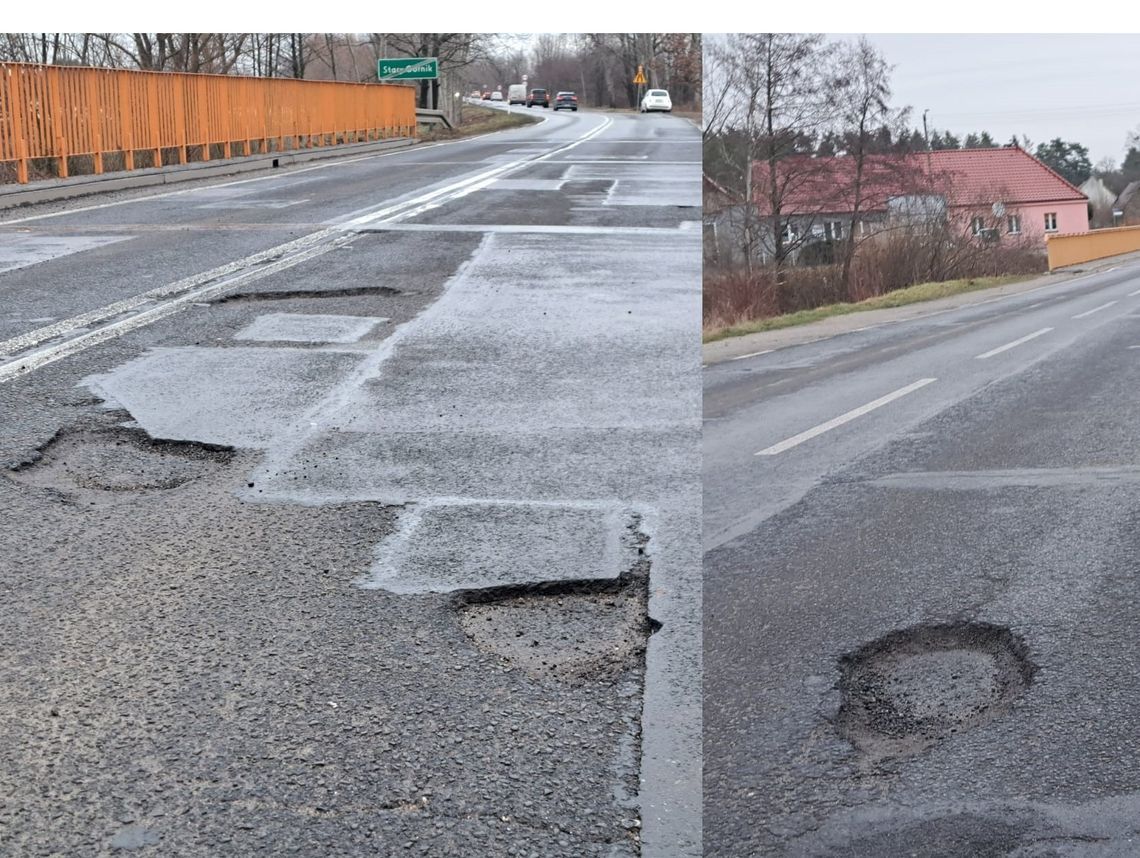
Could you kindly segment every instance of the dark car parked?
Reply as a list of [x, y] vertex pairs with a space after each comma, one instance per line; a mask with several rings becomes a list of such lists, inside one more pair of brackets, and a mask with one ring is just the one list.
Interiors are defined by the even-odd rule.
[[569, 109], [576, 112], [578, 108], [578, 100], [576, 94], [572, 92], [558, 92], [553, 106], [554, 111], [561, 109]]
[[538, 88], [530, 90], [527, 100], [527, 107], [529, 108], [536, 104], [538, 104], [545, 108], [550, 107], [549, 95], [545, 89]]

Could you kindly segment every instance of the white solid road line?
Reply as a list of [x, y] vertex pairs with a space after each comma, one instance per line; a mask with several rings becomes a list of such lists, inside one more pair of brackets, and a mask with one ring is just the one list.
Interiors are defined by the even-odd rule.
[[1006, 344], [976, 356], [976, 359], [981, 360], [986, 359], [1014, 348], [1017, 346], [1050, 332], [1055, 329], [1051, 327], [1046, 327]]
[[1140, 295], [1140, 290], [1138, 290], [1131, 293], [1129, 293], [1127, 297], [1134, 297]]
[[754, 454], [758, 456], [767, 456], [776, 455], [801, 444], [911, 393], [937, 380], [933, 378], [924, 378], [866, 404], [769, 447]]
[[730, 358], [731, 361], [741, 360], [766, 354], [771, 353], [775, 349], [768, 349], [766, 350], [750, 353]]
[[1112, 306], [1118, 302], [1114, 300], [1079, 314], [1072, 317], [1075, 320], [1084, 318]]
[[[0, 364], [0, 384], [180, 311], [245, 283], [294, 266], [352, 240], [352, 226], [396, 221], [464, 196], [492, 182], [496, 176], [574, 148], [596, 136], [614, 123], [607, 117], [604, 122], [570, 143], [537, 157], [521, 159], [365, 215], [208, 271], [16, 337], [0, 343], [0, 354], [13, 354], [59, 336], [79, 330], [145, 306], [142, 311], [76, 337]], [[161, 296], [170, 298], [157, 306], [152, 302]]]
[[[292, 169], [285, 173], [276, 172], [266, 175], [215, 183], [136, 197], [18, 218], [0, 221], [0, 228], [32, 221], [58, 217], [189, 194], [205, 189], [213, 189], [253, 183], [282, 180], [302, 173], [335, 168], [349, 164], [406, 154], [410, 152], [420, 153], [428, 149], [465, 143], [508, 131], [517, 130], [508, 128], [454, 140], [423, 144], [417, 144], [392, 150], [351, 157], [335, 157], [324, 163]], [[286, 155], [309, 150], [290, 150], [279, 154]], [[532, 128], [548, 120], [543, 119]], [[209, 179], [203, 176], [199, 181]], [[420, 166], [422, 162], [417, 162], [415, 166]]]

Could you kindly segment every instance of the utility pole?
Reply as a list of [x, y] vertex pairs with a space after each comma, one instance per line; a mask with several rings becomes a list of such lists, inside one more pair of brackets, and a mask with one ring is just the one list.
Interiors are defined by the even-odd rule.
[[932, 180], [932, 158], [927, 123], [927, 115], [930, 109], [924, 109], [923, 114], [923, 124], [925, 144], [927, 157], [928, 177], [928, 182]]

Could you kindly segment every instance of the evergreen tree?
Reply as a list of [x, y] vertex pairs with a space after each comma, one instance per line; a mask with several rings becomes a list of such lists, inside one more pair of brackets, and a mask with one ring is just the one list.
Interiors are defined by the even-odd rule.
[[1082, 183], [1091, 175], [1092, 167], [1087, 148], [1077, 143], [1064, 141], [1060, 138], [1055, 138], [1048, 143], [1039, 144], [1034, 154], [1037, 158], [1072, 184], [1077, 185]]

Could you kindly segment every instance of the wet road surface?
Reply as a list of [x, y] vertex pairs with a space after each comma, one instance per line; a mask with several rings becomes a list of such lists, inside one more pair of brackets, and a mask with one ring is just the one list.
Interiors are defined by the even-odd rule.
[[1131, 751], [1140, 735], [1134, 713], [1140, 586], [1137, 533], [1140, 497], [1140, 268], [1126, 263], [1115, 269], [982, 304], [705, 368], [705, 850], [709, 855], [882, 856], [1117, 856], [1140, 852], [1140, 770]]
[[580, 113], [505, 133], [155, 193], [133, 192], [6, 212], [0, 222], [0, 473], [3, 688], [0, 730], [0, 852], [33, 855], [138, 849], [142, 854], [700, 855], [699, 314], [699, 130], [679, 118]]

